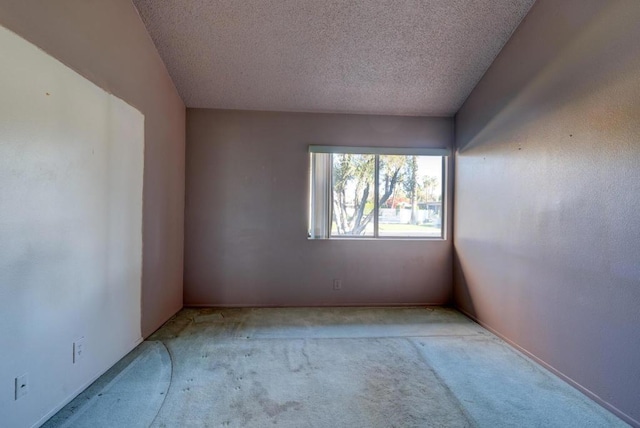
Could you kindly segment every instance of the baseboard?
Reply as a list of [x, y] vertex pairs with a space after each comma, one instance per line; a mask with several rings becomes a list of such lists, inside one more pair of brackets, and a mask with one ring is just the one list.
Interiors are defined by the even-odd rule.
[[172, 315], [161, 317], [162, 321], [158, 322], [154, 322], [151, 327], [146, 325], [142, 325], [142, 336], [144, 340], [153, 334], [159, 329], [170, 319], [174, 316], [181, 310], [182, 310], [183, 306], [182, 301], [179, 306], [177, 305], [168, 312]]
[[279, 304], [239, 303], [235, 304], [207, 303], [185, 303], [183, 307], [188, 308], [258, 308], [319, 308], [342, 307], [358, 307], [360, 308], [373, 307], [377, 308], [382, 307], [416, 307], [427, 306], [432, 307], [437, 306], [439, 307], [450, 306], [447, 302], [437, 303], [430, 303], [413, 302], [409, 303], [349, 303], [343, 304], [337, 303], [315, 304], [296, 305], [288, 304], [281, 305]]
[[33, 425], [32, 428], [37, 428], [41, 426], [79, 395], [118, 362], [145, 340], [140, 336], [124, 354], [117, 358], [112, 362], [102, 371], [83, 384], [83, 385], [73, 392], [58, 405], [51, 410]]
[[516, 343], [506, 337], [495, 329], [477, 318], [462, 308], [457, 307], [455, 308], [466, 316], [503, 340], [519, 352], [531, 359], [588, 397], [601, 406], [632, 426], [638, 428], [640, 428], [640, 421], [636, 420], [600, 397], [576, 381], [569, 377]]

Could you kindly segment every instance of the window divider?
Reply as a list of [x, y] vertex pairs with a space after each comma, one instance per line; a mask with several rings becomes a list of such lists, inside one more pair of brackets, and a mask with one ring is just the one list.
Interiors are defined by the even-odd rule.
[[327, 213], [325, 222], [326, 237], [329, 238], [332, 236], [333, 212], [334, 210], [333, 206], [334, 202], [333, 195], [333, 191], [332, 191], [334, 182], [333, 177], [333, 154], [327, 157], [329, 158], [325, 167], [325, 172], [327, 175], [327, 187], [326, 191], [329, 198], [330, 203], [327, 205], [326, 210]]
[[316, 201], [316, 190], [314, 185], [315, 181], [315, 167], [316, 159], [315, 155], [310, 157], [309, 167], [310, 171], [309, 178], [309, 193], [310, 197], [309, 212], [309, 220], [310, 222], [308, 230], [308, 237], [316, 238], [314, 229], [316, 222], [316, 216], [314, 210], [315, 205]]
[[375, 157], [374, 178], [374, 208], [373, 212], [374, 238], [379, 238], [379, 179], [380, 159], [380, 155], [376, 153]]
[[444, 156], [442, 157], [441, 178], [441, 196], [440, 220], [441, 228], [441, 239], [446, 239], [446, 223], [447, 219], [445, 217], [445, 207], [448, 203], [449, 194], [448, 189], [448, 179], [449, 175], [448, 166], [448, 157]]

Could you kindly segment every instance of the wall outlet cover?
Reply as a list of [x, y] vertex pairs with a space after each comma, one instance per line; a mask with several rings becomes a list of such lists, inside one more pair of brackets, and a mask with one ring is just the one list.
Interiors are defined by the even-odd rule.
[[85, 350], [85, 339], [86, 338], [82, 337], [76, 340], [73, 344], [73, 364], [75, 364], [82, 360], [84, 358]]
[[15, 400], [19, 399], [27, 394], [29, 390], [29, 383], [28, 372], [22, 375], [15, 378]]
[[333, 289], [334, 291], [338, 291], [342, 289], [342, 280], [338, 279], [334, 279], [333, 282]]

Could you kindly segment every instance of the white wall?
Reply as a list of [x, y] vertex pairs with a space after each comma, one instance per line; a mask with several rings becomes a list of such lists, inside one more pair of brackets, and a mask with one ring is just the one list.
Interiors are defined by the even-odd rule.
[[[0, 26], [0, 215], [0, 424], [4, 427], [26, 427], [40, 423], [135, 346], [141, 339], [140, 322], [144, 116], [121, 100], [107, 93], [28, 42]], [[29, 393], [14, 401], [14, 377], [29, 373]], [[72, 343], [81, 336], [85, 337], [85, 356], [78, 364], [72, 364]]]
[[183, 307], [183, 264], [185, 168], [185, 107], [136, 9], [131, 0], [88, 1], [84, 0], [0, 0], [0, 26], [4, 26], [37, 46], [94, 83], [139, 110], [145, 117], [145, 129], [143, 222], [142, 333], [146, 338]]

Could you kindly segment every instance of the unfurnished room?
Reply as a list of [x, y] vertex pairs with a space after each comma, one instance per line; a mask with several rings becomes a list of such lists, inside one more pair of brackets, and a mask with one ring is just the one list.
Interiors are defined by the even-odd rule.
[[518, 427], [640, 427], [640, 0], [0, 0], [0, 428], [285, 427], [289, 428]]

